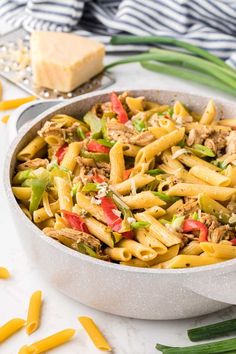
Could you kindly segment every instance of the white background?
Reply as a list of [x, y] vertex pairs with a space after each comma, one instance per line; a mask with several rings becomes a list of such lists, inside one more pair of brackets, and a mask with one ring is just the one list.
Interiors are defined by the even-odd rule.
[[[156, 341], [164, 344], [177, 346], [190, 344], [186, 335], [186, 329], [196, 326], [234, 317], [236, 313], [236, 308], [231, 307], [218, 313], [193, 319], [173, 321], [148, 321], [129, 319], [102, 313], [79, 304], [59, 293], [41, 278], [37, 264], [29, 263], [27, 256], [24, 252], [23, 246], [20, 242], [20, 236], [14, 226], [14, 221], [10, 213], [4, 191], [4, 181], [2, 175], [4, 160], [9, 144], [7, 125], [0, 123], [0, 167], [1, 171], [0, 192], [0, 266], [6, 266], [12, 274], [11, 280], [0, 280], [0, 325], [14, 317], [26, 317], [28, 301], [32, 292], [39, 289], [43, 291], [44, 304], [41, 325], [38, 331], [29, 337], [22, 330], [9, 340], [0, 345], [0, 354], [16, 354], [22, 345], [31, 343], [52, 333], [70, 327], [77, 329], [77, 335], [71, 342], [50, 352], [57, 354], [94, 354], [99, 352], [93, 345], [77, 321], [77, 317], [82, 315], [91, 316], [99, 326], [113, 348], [113, 354], [153, 354], [158, 352], [154, 349]], [[113, 70], [116, 80], [115, 88], [140, 89], [145, 88], [166, 89], [183, 91], [216, 97], [228, 97], [218, 92], [207, 89], [197, 85], [146, 71], [137, 64], [117, 67]], [[27, 94], [3, 80], [4, 99], [9, 99], [26, 96]], [[107, 62], [115, 58], [108, 57]], [[7, 113], [0, 113], [0, 117]]]

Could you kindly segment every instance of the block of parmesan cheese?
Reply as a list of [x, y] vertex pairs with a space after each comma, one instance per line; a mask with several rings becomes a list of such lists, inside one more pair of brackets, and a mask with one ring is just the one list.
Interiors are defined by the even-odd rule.
[[62, 92], [70, 92], [80, 85], [84, 83], [103, 70], [103, 60], [105, 52], [104, 45], [93, 40], [68, 33], [50, 32], [34, 32], [31, 36], [30, 44], [31, 48], [30, 52], [34, 83], [37, 87], [43, 87], [52, 89], [56, 89]]

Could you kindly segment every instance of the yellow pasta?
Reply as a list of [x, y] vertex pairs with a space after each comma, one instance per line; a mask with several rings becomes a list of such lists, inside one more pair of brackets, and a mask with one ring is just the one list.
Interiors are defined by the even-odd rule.
[[140, 149], [140, 147], [139, 146], [125, 143], [123, 145], [123, 154], [128, 157], [135, 157]]
[[134, 195], [128, 196], [123, 196], [122, 199], [130, 209], [150, 208], [156, 206], [161, 206], [166, 205], [166, 202], [165, 202], [156, 196], [150, 191], [144, 191]]
[[178, 255], [166, 262], [158, 264], [155, 268], [166, 269], [187, 268], [209, 265], [218, 263], [223, 261], [224, 260], [220, 258], [210, 257], [206, 257], [208, 256], [201, 257], [194, 255]]
[[163, 244], [156, 238], [149, 234], [148, 230], [142, 229], [138, 229], [136, 235], [136, 240], [140, 243], [147, 247], [151, 247], [155, 252], [156, 250], [157, 255], [165, 254], [167, 251], [167, 247]]
[[232, 245], [228, 244], [220, 244], [209, 242], [201, 242], [200, 244], [201, 248], [208, 256], [213, 257], [225, 259], [229, 259], [236, 258], [236, 247]]
[[187, 183], [200, 184], [209, 184], [204, 181], [203, 180], [188, 172], [184, 169], [180, 169], [175, 172], [175, 175], [182, 180]]
[[167, 208], [166, 212], [166, 216], [165, 216], [167, 220], [172, 218], [178, 211], [182, 209], [183, 205], [183, 200], [181, 199], [179, 199], [168, 208]]
[[157, 252], [152, 249], [152, 248], [144, 246], [138, 242], [135, 241], [130, 239], [122, 239], [118, 244], [119, 247], [123, 247], [129, 250], [133, 256], [143, 261], [148, 261], [153, 259], [157, 256]]
[[173, 108], [173, 115], [176, 120], [177, 117], [181, 117], [185, 122], [189, 117], [191, 117], [189, 113], [182, 103], [180, 101], [176, 101]]
[[22, 328], [25, 324], [25, 320], [18, 318], [14, 318], [6, 323], [0, 327], [0, 343], [4, 342], [6, 340]]
[[100, 221], [104, 221], [104, 214], [101, 207], [98, 205], [91, 203], [91, 202], [90, 198], [86, 197], [83, 193], [79, 192], [77, 192], [76, 195], [76, 199], [77, 203], [79, 206], [79, 208], [85, 209], [88, 213], [95, 217], [96, 219]]
[[137, 258], [133, 258], [129, 261], [125, 262], [120, 262], [121, 265], [136, 267], [150, 268], [148, 267], [150, 267], [148, 263], [148, 262], [143, 261]]
[[114, 190], [122, 195], [125, 195], [129, 193], [132, 189], [132, 188], [137, 189], [142, 187], [155, 180], [155, 178], [149, 175], [143, 175], [139, 174], [141, 175], [135, 175], [135, 176], [124, 181], [120, 183], [113, 186]]
[[42, 301], [42, 293], [41, 291], [37, 291], [33, 293], [30, 299], [26, 324], [26, 330], [27, 334], [31, 334], [37, 330], [40, 324], [40, 317]]
[[66, 329], [64, 330], [56, 333], [50, 336], [36, 342], [30, 345], [28, 345], [24, 346], [20, 349], [19, 354], [40, 354], [57, 347], [67, 342], [73, 337], [75, 333], [75, 329]]
[[107, 226], [92, 217], [87, 217], [89, 218], [85, 218], [85, 222], [89, 230], [89, 232], [95, 236], [103, 242], [110, 247], [114, 247], [114, 241], [112, 236], [111, 229]]
[[157, 257], [152, 260], [148, 262], [149, 266], [152, 266], [153, 268], [160, 263], [166, 262], [167, 261], [173, 258], [178, 255], [180, 247], [180, 245], [179, 244], [171, 246], [167, 249], [166, 253], [165, 253], [161, 255], [157, 255]]
[[180, 253], [186, 255], [200, 255], [203, 251], [201, 247], [199, 242], [195, 241], [190, 242], [187, 246], [186, 246], [182, 249]]
[[55, 177], [54, 179], [56, 187], [57, 187], [58, 195], [60, 210], [64, 210], [71, 211], [73, 206], [73, 203], [71, 193], [71, 186], [70, 182], [60, 177]]
[[139, 97], [135, 98], [131, 97], [126, 97], [126, 103], [131, 111], [135, 112], [134, 113], [138, 111], [143, 111], [144, 109], [143, 105], [144, 97]]
[[0, 279], [6, 279], [10, 278], [10, 274], [7, 268], [4, 267], [0, 267]]
[[199, 193], [205, 193], [205, 194], [213, 199], [221, 201], [225, 201], [231, 198], [236, 192], [236, 188], [222, 187], [211, 186], [205, 185], [190, 184], [184, 183], [178, 183], [169, 189], [167, 193], [170, 196], [182, 196], [197, 197]]
[[72, 142], [74, 143], [70, 143], [66, 152], [61, 163], [61, 167], [67, 169], [72, 172], [73, 172], [77, 162], [76, 163], [76, 158], [77, 158], [81, 149], [82, 143], [80, 142]]
[[[39, 223], [44, 221], [50, 218], [50, 217], [47, 213], [44, 207], [43, 208], [37, 209], [37, 210], [33, 212], [33, 219], [35, 223]], [[57, 201], [55, 202], [50, 204], [50, 210], [52, 211], [53, 215], [59, 211], [60, 209], [59, 201]]]
[[220, 125], [234, 128], [236, 126], [236, 122], [235, 119], [222, 119], [219, 121]]
[[205, 124], [203, 125], [210, 124], [215, 120], [216, 116], [216, 108], [214, 104], [213, 100], [210, 100], [200, 120], [200, 124]]
[[111, 149], [109, 154], [111, 167], [110, 176], [110, 183], [113, 184], [117, 184], [122, 182], [124, 176], [125, 164], [123, 152], [123, 145], [122, 143], [118, 141]]
[[190, 169], [189, 173], [198, 178], [202, 180], [211, 185], [216, 186], [223, 186], [221, 187], [228, 186], [230, 183], [230, 178], [223, 175], [208, 168], [204, 166], [195, 166]]
[[159, 218], [166, 214], [166, 212], [163, 208], [156, 206], [152, 206], [154, 207], [147, 208], [145, 211], [149, 214], [156, 218]]
[[26, 161], [33, 158], [36, 154], [38, 152], [45, 146], [46, 146], [46, 142], [45, 141], [42, 137], [38, 136], [37, 136], [23, 149], [17, 154], [17, 159], [21, 161]]
[[113, 248], [106, 248], [105, 250], [105, 254], [107, 254], [111, 259], [116, 261], [127, 262], [131, 260], [132, 256], [131, 252], [128, 249], [119, 247], [115, 247]]
[[176, 125], [169, 119], [165, 118], [160, 117], [162, 118], [159, 118], [158, 122], [161, 128], [165, 129], [167, 132], [171, 132], [176, 129]]
[[149, 161], [156, 156], [157, 156], [162, 152], [177, 144], [180, 140], [182, 140], [184, 136], [185, 130], [184, 128], [180, 128], [173, 131], [161, 137], [155, 141], [142, 148], [137, 154], [135, 161], [135, 165], [136, 164], [143, 162]]
[[234, 166], [228, 165], [226, 169], [223, 171], [224, 175], [228, 177], [230, 179], [230, 183], [229, 186], [232, 187], [236, 187], [236, 166]]
[[171, 154], [170, 150], [167, 150], [163, 152], [162, 157], [164, 163], [170, 167], [175, 170], [182, 169], [183, 167], [183, 165], [177, 160], [172, 158], [172, 152]]
[[30, 187], [17, 187], [13, 186], [12, 189], [13, 193], [17, 199], [22, 200], [22, 201], [26, 200], [26, 201], [30, 199], [31, 195], [31, 191], [32, 192]]
[[169, 132], [165, 129], [160, 127], [149, 127], [148, 129], [157, 139], [167, 134]]
[[149, 229], [150, 235], [154, 236], [155, 237], [162, 243], [166, 246], [169, 247], [175, 244], [177, 244], [181, 242], [181, 241], [177, 234], [172, 231], [171, 231], [164, 226], [157, 220], [151, 215], [147, 212], [142, 212], [144, 213], [137, 213], [135, 216], [138, 221], [142, 221], [149, 222], [150, 224]]
[[101, 350], [106, 351], [111, 351], [112, 349], [103, 335], [95, 323], [91, 318], [87, 317], [79, 317], [78, 319], [81, 324], [93, 342], [96, 347]]

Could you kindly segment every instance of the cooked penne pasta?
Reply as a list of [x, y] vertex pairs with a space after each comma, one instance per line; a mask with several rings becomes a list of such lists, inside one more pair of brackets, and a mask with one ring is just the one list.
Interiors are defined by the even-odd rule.
[[128, 239], [122, 239], [118, 244], [119, 247], [123, 247], [129, 250], [133, 256], [143, 261], [148, 261], [153, 259], [157, 256], [157, 252], [152, 249], [152, 248], [145, 246], [144, 246], [138, 242]]
[[7, 268], [4, 267], [0, 267], [0, 279], [6, 279], [10, 278], [10, 274]]
[[6, 323], [0, 327], [0, 343], [4, 342], [6, 340], [22, 328], [25, 324], [25, 320], [18, 318], [14, 318]]
[[204, 181], [209, 184], [216, 186], [223, 186], [221, 187], [228, 186], [230, 183], [230, 178], [223, 175], [208, 168], [204, 166], [195, 166], [190, 169], [189, 173], [194, 176]]
[[67, 342], [73, 337], [75, 333], [75, 329], [66, 329], [64, 330], [56, 333], [50, 336], [29, 345], [24, 346], [20, 349], [19, 354], [35, 353], [40, 354], [57, 347]]
[[46, 147], [46, 143], [45, 141], [42, 137], [38, 136], [36, 136], [28, 145], [17, 154], [17, 159], [21, 161], [26, 161], [32, 159], [45, 145]]
[[39, 327], [40, 323], [40, 319], [42, 300], [42, 293], [41, 291], [37, 291], [33, 293], [30, 299], [26, 324], [26, 330], [27, 334], [31, 334], [36, 331]]
[[231, 198], [236, 192], [236, 188], [208, 186], [206, 185], [189, 184], [185, 183], [179, 183], [169, 189], [168, 191], [168, 195], [171, 196], [182, 196], [197, 197], [199, 193], [199, 192], [204, 193], [210, 197], [216, 200], [223, 201], [225, 201]]
[[78, 319], [81, 324], [93, 342], [96, 347], [101, 350], [106, 351], [111, 351], [111, 348], [107, 341], [95, 323], [91, 318], [87, 317], [79, 317]]
[[[129, 266], [164, 269], [172, 269], [213, 264], [236, 257], [236, 218], [235, 214], [236, 194], [236, 136], [234, 120], [226, 119], [220, 120], [221, 112], [217, 112], [214, 102], [210, 100], [203, 112], [193, 110], [190, 102], [173, 101], [172, 105], [161, 105], [156, 102], [147, 101], [144, 97], [132, 97], [127, 92], [118, 96], [113, 92], [109, 102], [97, 102], [79, 119], [60, 113], [46, 121], [28, 145], [19, 152], [12, 178], [12, 191], [22, 211], [33, 222], [49, 237], [74, 251], [102, 260]], [[118, 107], [123, 107], [121, 116], [117, 111], [115, 101]]]
[[118, 141], [111, 149], [109, 154], [110, 158], [111, 171], [110, 172], [110, 183], [113, 184], [117, 184], [122, 182], [124, 176], [125, 164], [123, 152], [123, 145], [122, 143]]
[[213, 257], [225, 259], [229, 259], [236, 258], [236, 247], [235, 247], [231, 244], [221, 244], [223, 243], [218, 244], [210, 242], [201, 242], [200, 245], [201, 248], [208, 256]]

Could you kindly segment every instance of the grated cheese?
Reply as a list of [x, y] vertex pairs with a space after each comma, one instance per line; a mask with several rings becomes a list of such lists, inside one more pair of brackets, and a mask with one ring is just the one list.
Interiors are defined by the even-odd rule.
[[173, 152], [172, 159], [176, 159], [183, 154], [189, 153], [188, 152], [185, 148], [181, 148], [183, 149], [177, 150], [174, 154]]

